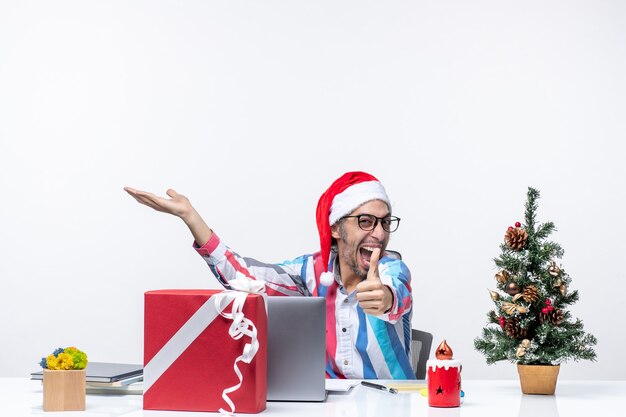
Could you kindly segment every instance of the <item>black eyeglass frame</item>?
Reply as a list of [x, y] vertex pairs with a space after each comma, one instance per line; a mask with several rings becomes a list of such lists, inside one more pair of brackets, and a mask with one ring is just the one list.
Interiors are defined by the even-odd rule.
[[[393, 233], [398, 229], [400, 222], [401, 218], [394, 216], [386, 216], [381, 218], [373, 215], [364, 213], [359, 215], [350, 215], [341, 217], [340, 221], [347, 218], [357, 218], [357, 224], [361, 230], [367, 231], [371, 231], [375, 229], [380, 222], [381, 226], [383, 230], [389, 233]], [[367, 229], [361, 226], [361, 219], [363, 217], [371, 219], [375, 219], [371, 228]], [[393, 230], [390, 230], [389, 224], [386, 228], [384, 221], [387, 220], [391, 222], [395, 222], [396, 226]]]

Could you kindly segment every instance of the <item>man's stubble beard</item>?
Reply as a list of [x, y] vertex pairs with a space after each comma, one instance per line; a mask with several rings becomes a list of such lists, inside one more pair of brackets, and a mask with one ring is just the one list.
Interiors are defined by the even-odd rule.
[[342, 251], [341, 256], [345, 264], [349, 266], [353, 273], [358, 276], [361, 280], [365, 280], [367, 277], [368, 271], [362, 271], [358, 266], [358, 261], [356, 258], [356, 248], [358, 245], [351, 247], [348, 246], [348, 237], [342, 222], [339, 226], [340, 238], [343, 243], [343, 247], [348, 250]]

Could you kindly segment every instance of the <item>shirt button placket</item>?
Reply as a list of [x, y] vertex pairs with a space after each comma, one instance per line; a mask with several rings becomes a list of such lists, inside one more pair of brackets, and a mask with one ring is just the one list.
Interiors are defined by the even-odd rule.
[[339, 353], [338, 362], [340, 362], [343, 374], [349, 378], [353, 375], [352, 360], [352, 351], [353, 349], [350, 328], [351, 330], [350, 315], [350, 305], [347, 296], [339, 306], [338, 322], [337, 324], [341, 331], [339, 333]]

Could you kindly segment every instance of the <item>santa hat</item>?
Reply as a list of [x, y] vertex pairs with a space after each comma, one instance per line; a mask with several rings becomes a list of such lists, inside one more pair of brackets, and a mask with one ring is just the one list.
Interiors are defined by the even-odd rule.
[[358, 171], [346, 173], [339, 178], [323, 193], [318, 202], [316, 213], [316, 220], [320, 238], [321, 258], [323, 269], [320, 279], [322, 285], [329, 286], [334, 280], [333, 274], [328, 272], [328, 265], [332, 241], [331, 228], [338, 220], [347, 215], [363, 204], [373, 200], [380, 200], [391, 206], [390, 201], [382, 184], [373, 176], [367, 173]]

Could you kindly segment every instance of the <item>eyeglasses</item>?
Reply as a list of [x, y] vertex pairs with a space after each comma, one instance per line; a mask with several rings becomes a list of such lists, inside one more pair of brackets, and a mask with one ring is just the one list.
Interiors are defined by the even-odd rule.
[[356, 218], [359, 228], [365, 231], [370, 231], [374, 230], [380, 221], [380, 223], [384, 231], [391, 233], [396, 231], [399, 226], [400, 218], [395, 216], [388, 216], [381, 218], [375, 216], [370, 214], [359, 214], [361, 215], [345, 216], [341, 219], [350, 218]]

